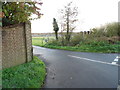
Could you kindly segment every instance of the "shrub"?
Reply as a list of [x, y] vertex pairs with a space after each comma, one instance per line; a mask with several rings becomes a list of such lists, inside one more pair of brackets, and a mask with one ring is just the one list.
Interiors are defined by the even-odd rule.
[[44, 45], [46, 46], [47, 45], [60, 46], [61, 46], [61, 44], [59, 40], [51, 39], [53, 40], [47, 41], [49, 42]]
[[92, 31], [95, 37], [100, 37], [104, 36], [108, 37], [117, 36], [119, 35], [120, 29], [119, 30], [120, 26], [118, 23], [119, 22], [111, 22], [113, 23], [109, 23], [97, 28], [94, 28], [90, 31]]
[[[2, 11], [4, 14], [4, 16], [2, 20], [3, 22], [3, 26], [7, 26], [15, 24], [23, 23], [29, 20], [37, 19], [40, 18], [41, 15], [39, 11], [40, 11], [39, 5], [43, 4], [42, 3], [37, 1], [38, 2], [32, 1], [34, 2], [24, 2], [26, 3], [20, 2], [3, 2], [2, 5]], [[36, 18], [30, 17], [32, 14], [36, 14]]]
[[79, 34], [74, 35], [71, 40], [70, 42], [70, 46], [74, 46], [78, 45], [82, 40], [83, 42], [83, 36], [80, 32]]

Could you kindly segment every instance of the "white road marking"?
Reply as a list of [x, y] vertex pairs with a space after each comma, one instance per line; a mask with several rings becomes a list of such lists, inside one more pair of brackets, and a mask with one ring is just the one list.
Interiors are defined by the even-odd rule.
[[38, 48], [41, 49], [47, 49], [45, 48]]
[[118, 58], [115, 58], [114, 61], [118, 62]]
[[120, 58], [118, 56], [115, 58]]
[[111, 64], [118, 64], [116, 62], [112, 62]]
[[82, 60], [83, 59], [87, 61], [97, 62], [98, 63], [107, 64], [111, 65], [120, 66], [120, 65], [116, 64], [114, 64], [107, 62], [100, 61], [91, 59], [81, 57], [70, 55], [68, 55], [69, 57], [78, 58]]
[[34, 53], [37, 55], [41, 55], [43, 53]]
[[113, 64], [117, 64], [120, 57], [118, 56], [117, 56], [112, 63]]
[[120, 56], [115, 57], [119, 59], [120, 59]]
[[43, 48], [38, 46], [33, 46], [34, 48], [45, 49], [47, 48]]

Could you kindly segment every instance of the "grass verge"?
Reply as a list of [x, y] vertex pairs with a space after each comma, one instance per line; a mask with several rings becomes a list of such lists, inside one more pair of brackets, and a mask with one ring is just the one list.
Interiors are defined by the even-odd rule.
[[[74, 46], [58, 46], [48, 45], [43, 46], [47, 48], [58, 49], [67, 50], [81, 52], [91, 52], [104, 53], [118, 53], [119, 51], [119, 49], [117, 45], [101, 46], [97, 46], [95, 47], [88, 45], [82, 45], [78, 47], [76, 46], [72, 47]], [[40, 45], [39, 44], [39, 46], [40, 46]], [[119, 46], [120, 46], [120, 45], [119, 44]]]
[[46, 73], [45, 65], [41, 60], [40, 61], [38, 57], [34, 56], [34, 59], [31, 61], [27, 63], [19, 65], [20, 66], [17, 66], [5, 69], [2, 70], [2, 87], [5, 88], [41, 88], [45, 79]]
[[78, 46], [64, 46], [50, 45], [45, 44], [47, 43], [41, 44], [40, 39], [33, 38], [32, 40], [32, 44], [38, 46], [49, 48], [56, 49], [68, 50], [72, 51], [85, 52], [90, 52], [105, 53], [119, 53], [120, 52], [119, 48], [120, 50], [120, 43], [119, 45], [120, 41], [118, 44], [110, 44], [106, 43], [104, 44], [94, 43], [94, 42], [90, 44], [82, 44]]

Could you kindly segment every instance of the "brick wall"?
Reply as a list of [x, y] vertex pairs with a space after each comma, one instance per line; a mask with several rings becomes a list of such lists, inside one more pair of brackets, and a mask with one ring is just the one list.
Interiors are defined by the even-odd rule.
[[2, 68], [2, 28], [0, 26], [0, 71]]
[[25, 31], [26, 37], [26, 46], [27, 50], [26, 48], [27, 52], [27, 60], [28, 62], [33, 59], [31, 58], [33, 57], [31, 57], [33, 53], [32, 52], [32, 40], [31, 29], [31, 25], [28, 21], [25, 25], [25, 29], [26, 33]]
[[26, 23], [25, 25], [23, 24], [21, 24], [9, 27], [4, 27], [2, 31], [2, 67], [5, 68], [14, 66], [25, 63], [25, 62], [33, 60], [31, 58], [31, 49], [32, 45], [31, 40], [31, 31], [30, 24]]

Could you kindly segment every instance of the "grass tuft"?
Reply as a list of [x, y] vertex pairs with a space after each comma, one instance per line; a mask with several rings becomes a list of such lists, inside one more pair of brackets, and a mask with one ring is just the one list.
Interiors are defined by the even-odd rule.
[[46, 72], [45, 65], [41, 60], [40, 61], [38, 57], [34, 56], [34, 59], [31, 61], [27, 63], [19, 65], [20, 66], [17, 66], [5, 69], [2, 70], [2, 87], [5, 88], [41, 88], [43, 84], [45, 78]]

